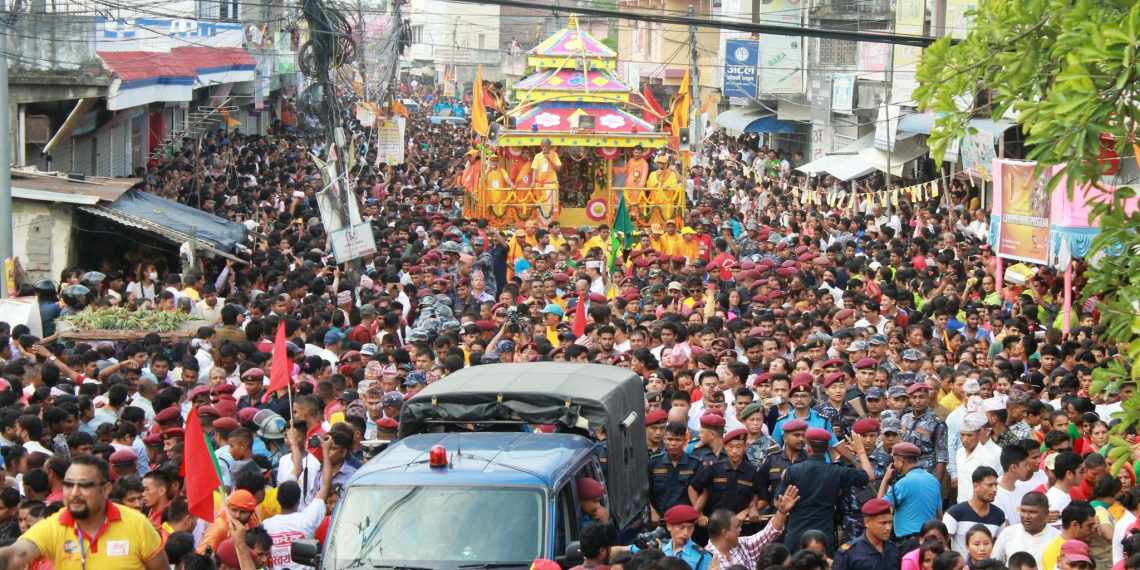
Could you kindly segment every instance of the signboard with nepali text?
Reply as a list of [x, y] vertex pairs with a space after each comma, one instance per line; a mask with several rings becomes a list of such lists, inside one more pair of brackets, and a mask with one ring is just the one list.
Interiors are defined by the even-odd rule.
[[734, 97], [756, 98], [758, 94], [757, 89], [757, 70], [759, 54], [759, 42], [755, 40], [743, 39], [731, 39], [726, 41], [723, 92], [725, 96]]

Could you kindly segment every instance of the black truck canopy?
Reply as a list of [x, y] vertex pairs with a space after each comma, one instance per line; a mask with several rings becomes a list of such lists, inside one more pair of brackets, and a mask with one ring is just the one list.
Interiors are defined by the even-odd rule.
[[611, 516], [620, 528], [633, 524], [644, 512], [648, 498], [647, 459], [644, 418], [645, 400], [642, 380], [627, 369], [607, 365], [552, 362], [483, 365], [462, 369], [428, 386], [405, 403], [400, 414], [400, 437], [429, 432], [467, 429], [470, 424], [495, 429], [507, 424], [552, 424], [559, 431], [583, 434], [596, 439], [600, 430], [605, 434], [606, 474]]

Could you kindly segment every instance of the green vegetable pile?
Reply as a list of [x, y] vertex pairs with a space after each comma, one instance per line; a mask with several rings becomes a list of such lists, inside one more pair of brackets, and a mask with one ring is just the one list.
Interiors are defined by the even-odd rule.
[[112, 330], [156, 332], [161, 333], [174, 331], [180, 328], [186, 323], [194, 319], [191, 315], [184, 313], [153, 310], [138, 310], [132, 311], [122, 307], [106, 307], [102, 308], [88, 308], [78, 313], [59, 319], [80, 330]]

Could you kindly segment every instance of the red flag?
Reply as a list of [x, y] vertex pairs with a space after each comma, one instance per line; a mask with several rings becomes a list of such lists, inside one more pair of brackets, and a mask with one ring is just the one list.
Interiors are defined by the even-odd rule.
[[268, 401], [270, 395], [281, 389], [288, 389], [290, 385], [292, 366], [287, 354], [285, 324], [284, 319], [280, 319], [278, 328], [273, 345], [271, 362], [270, 383], [262, 399], [263, 403]]
[[585, 334], [586, 324], [586, 315], [585, 308], [587, 297], [585, 293], [579, 296], [578, 301], [575, 307], [575, 311], [572, 324], [572, 332], [576, 337], [580, 337]]
[[[186, 419], [184, 441], [182, 468], [189, 513], [206, 521], [215, 520], [214, 505], [214, 493], [221, 485], [214, 453], [201, 427], [196, 406], [192, 407]], [[193, 474], [187, 478], [187, 474]]]
[[653, 124], [657, 124], [666, 114], [665, 110], [658, 102], [653, 95], [648, 83], [642, 85], [642, 94], [646, 103], [658, 116], [643, 110], [643, 119]]

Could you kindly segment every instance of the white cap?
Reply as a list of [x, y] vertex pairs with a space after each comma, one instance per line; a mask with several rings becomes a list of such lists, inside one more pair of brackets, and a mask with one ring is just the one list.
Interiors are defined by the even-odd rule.
[[980, 384], [977, 380], [973, 379], [969, 379], [963, 384], [963, 389], [966, 394], [978, 394], [981, 389]]
[[978, 431], [988, 423], [987, 419], [983, 414], [977, 413], [970, 413], [963, 419], [960, 431], [962, 433], [974, 433]]

